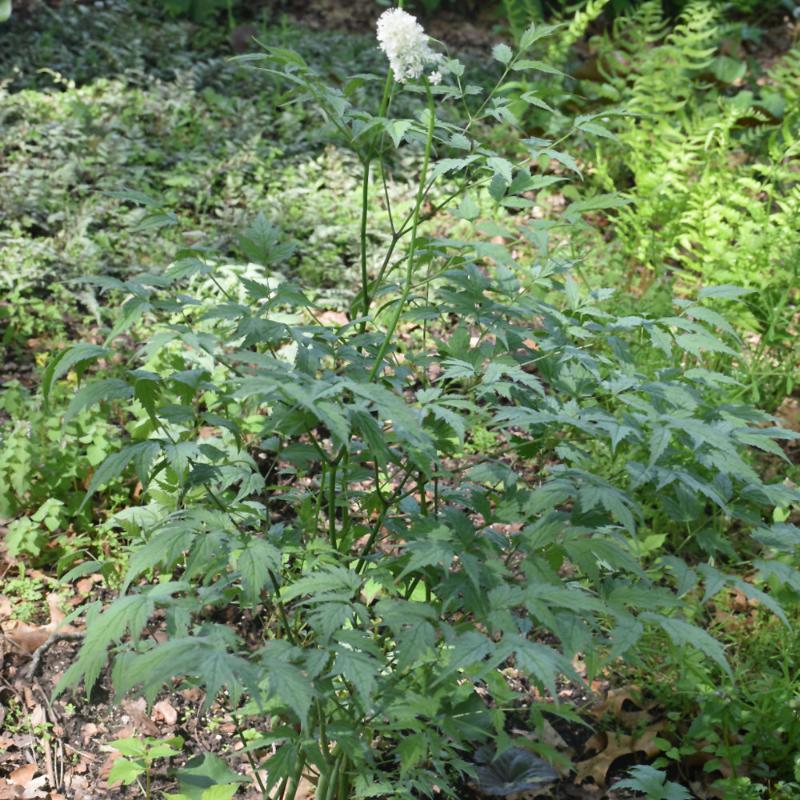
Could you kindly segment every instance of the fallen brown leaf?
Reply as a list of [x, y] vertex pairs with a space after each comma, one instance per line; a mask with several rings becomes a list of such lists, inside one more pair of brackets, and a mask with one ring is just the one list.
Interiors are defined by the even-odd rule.
[[17, 621], [11, 621], [2, 623], [2, 630], [5, 637], [15, 649], [27, 655], [31, 655], [41, 646], [46, 642], [50, 635], [49, 626], [33, 626]]
[[[605, 699], [591, 708], [590, 712], [595, 718], [600, 719], [607, 714], [611, 714], [614, 718], [623, 722], [627, 728], [633, 728], [640, 724], [649, 722], [651, 718], [650, 711], [655, 707], [656, 703], [643, 701], [640, 687], [636, 685], [631, 685], [614, 689], [610, 689], [607, 693]], [[626, 704], [635, 708], [626, 710]]]
[[139, 698], [135, 700], [123, 701], [122, 706], [124, 710], [140, 733], [150, 736], [155, 736], [159, 735], [160, 731], [157, 725], [152, 721], [147, 713], [147, 705], [144, 698]]
[[98, 732], [98, 726], [93, 723], [85, 723], [81, 729], [81, 733], [82, 743], [84, 746], [88, 744]]
[[199, 702], [204, 696], [203, 690], [197, 687], [190, 687], [179, 692], [184, 699], [193, 703]]
[[330, 325], [343, 326], [349, 324], [349, 318], [344, 312], [332, 310], [326, 310], [317, 315], [317, 319], [322, 323], [326, 325]]
[[33, 763], [29, 763], [15, 769], [9, 776], [9, 780], [16, 785], [20, 786], [24, 786], [31, 781], [38, 770], [37, 764]]
[[34, 707], [30, 714], [29, 719], [30, 726], [34, 728], [47, 722], [47, 714], [44, 707], [40, 704], [37, 703]]
[[794, 431], [800, 432], [800, 402], [797, 398], [791, 397], [787, 397], [775, 413], [780, 419], [784, 427]]
[[576, 764], [576, 771], [575, 782], [580, 783], [590, 778], [599, 786], [605, 786], [608, 772], [613, 764], [618, 758], [640, 752], [651, 758], [657, 755], [661, 750], [654, 741], [666, 723], [662, 721], [650, 726], [640, 735], [636, 737], [617, 733], [599, 734], [592, 737], [586, 744], [588, 750], [598, 750], [597, 754]]
[[33, 738], [30, 734], [20, 734], [12, 737], [13, 746], [20, 750], [31, 747], [34, 743]]
[[103, 578], [99, 573], [95, 573], [76, 581], [75, 588], [78, 594], [83, 595], [89, 595], [91, 592], [95, 583], [102, 582]]
[[178, 718], [178, 714], [175, 708], [167, 700], [163, 700], [156, 703], [153, 708], [153, 713], [150, 718], [157, 722], [160, 720], [169, 726], [174, 726], [176, 723]]
[[79, 630], [72, 626], [60, 626], [66, 617], [60, 606], [62, 600], [57, 593], [51, 593], [46, 596], [50, 615], [50, 621], [47, 625], [35, 626], [13, 620], [4, 622], [0, 626], [5, 637], [14, 647], [24, 654], [31, 655], [49, 640], [50, 635], [57, 631], [65, 633], [74, 633]]
[[26, 708], [31, 709], [35, 708], [39, 704], [34, 695], [32, 690], [30, 686], [26, 684], [22, 686], [22, 691], [24, 703]]
[[48, 783], [48, 779], [45, 774], [30, 781], [25, 785], [22, 797], [23, 800], [35, 800], [39, 798], [46, 798], [50, 794], [47, 790]]
[[87, 778], [83, 775], [77, 775], [73, 773], [67, 777], [67, 786], [69, 790], [70, 800], [83, 800], [92, 797]]
[[62, 623], [66, 616], [61, 607], [61, 597], [56, 593], [49, 593], [47, 596], [47, 603], [50, 615], [50, 621], [49, 626], [54, 630]]

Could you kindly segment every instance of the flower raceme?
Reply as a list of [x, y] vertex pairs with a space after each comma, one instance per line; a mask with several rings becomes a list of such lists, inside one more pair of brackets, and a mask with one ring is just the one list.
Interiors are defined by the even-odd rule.
[[[436, 65], [442, 60], [442, 56], [432, 50], [429, 43], [430, 39], [414, 16], [398, 8], [386, 10], [379, 18], [377, 24], [377, 37], [381, 48], [388, 58], [395, 80], [401, 83], [419, 78], [427, 65]], [[438, 71], [430, 75], [432, 82], [437, 83], [442, 79]]]

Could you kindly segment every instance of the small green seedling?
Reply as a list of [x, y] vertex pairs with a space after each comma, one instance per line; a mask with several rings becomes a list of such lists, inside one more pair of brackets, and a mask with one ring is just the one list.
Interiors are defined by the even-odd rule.
[[[148, 737], [143, 739], [135, 738], [127, 738], [113, 741], [110, 746], [125, 757], [115, 760], [108, 776], [108, 784], [112, 785], [118, 782], [127, 785], [138, 782], [146, 800], [150, 800], [152, 793], [151, 781], [153, 764], [157, 759], [170, 758], [179, 755], [183, 747], [184, 741], [181, 737], [174, 737], [167, 739], [156, 739]], [[144, 776], [144, 783], [140, 780]]]
[[628, 770], [629, 778], [618, 782], [614, 785], [613, 789], [631, 789], [645, 794], [647, 800], [688, 800], [691, 796], [685, 788], [679, 784], [667, 780], [666, 774], [662, 771], [647, 765], [637, 765]]

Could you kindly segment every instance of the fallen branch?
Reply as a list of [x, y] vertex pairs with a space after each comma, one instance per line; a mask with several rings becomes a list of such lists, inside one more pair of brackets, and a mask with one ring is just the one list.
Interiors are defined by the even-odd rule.
[[44, 643], [37, 648], [33, 654], [31, 661], [26, 670], [23, 671], [23, 676], [28, 679], [34, 678], [41, 664], [41, 661], [46, 652], [55, 644], [61, 641], [73, 641], [82, 640], [85, 634], [82, 632], [71, 632], [53, 632]]

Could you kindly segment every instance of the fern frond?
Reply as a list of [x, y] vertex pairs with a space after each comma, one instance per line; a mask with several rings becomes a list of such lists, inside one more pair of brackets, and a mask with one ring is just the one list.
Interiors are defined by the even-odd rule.
[[572, 19], [563, 32], [548, 50], [548, 57], [551, 63], [560, 63], [565, 60], [570, 50], [586, 33], [591, 23], [598, 18], [609, 4], [611, 0], [586, 0], [583, 4], [575, 5], [568, 13], [572, 13]]
[[772, 86], [786, 101], [787, 107], [797, 107], [800, 103], [800, 43], [796, 43], [793, 48], [789, 51], [771, 67], [766, 76], [768, 84]]

